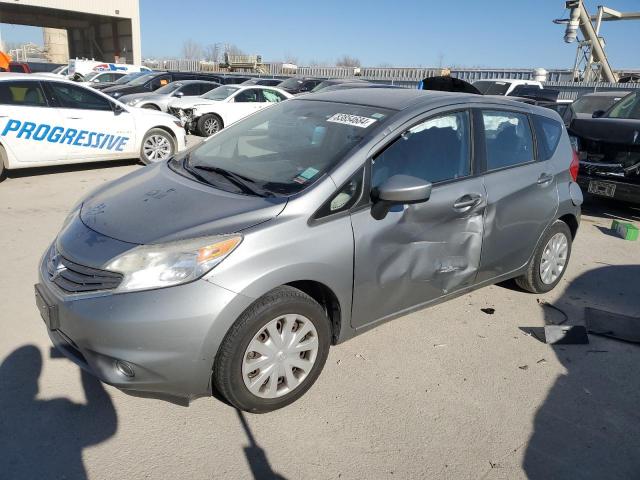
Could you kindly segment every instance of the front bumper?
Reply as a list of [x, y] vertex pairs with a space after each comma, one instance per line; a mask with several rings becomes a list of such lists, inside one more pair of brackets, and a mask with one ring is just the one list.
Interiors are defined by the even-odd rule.
[[[640, 184], [626, 181], [622, 181], [614, 177], [606, 176], [599, 176], [579, 174], [577, 181], [583, 191], [595, 196], [602, 198], [607, 198], [636, 204], [640, 204]], [[591, 182], [597, 182], [604, 187], [606, 183], [614, 187], [612, 188], [601, 188], [599, 192], [589, 188]], [[611, 192], [613, 189], [613, 195], [605, 195], [604, 192]]]
[[[205, 280], [199, 280], [185, 285], [155, 290], [116, 294], [110, 293], [66, 294], [50, 281], [43, 261], [40, 266], [38, 290], [45, 301], [55, 311], [56, 323], [46, 329], [55, 347], [68, 358], [104, 382], [123, 390], [141, 396], [164, 399], [184, 404], [195, 398], [211, 394], [211, 374], [216, 352], [228, 328], [253, 300], [232, 292]], [[119, 367], [124, 362], [133, 372], [133, 376], [126, 376]]]

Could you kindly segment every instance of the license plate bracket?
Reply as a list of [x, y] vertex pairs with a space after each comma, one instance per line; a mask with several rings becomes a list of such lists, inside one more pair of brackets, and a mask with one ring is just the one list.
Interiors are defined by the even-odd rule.
[[42, 292], [42, 288], [40, 284], [36, 284], [34, 287], [36, 304], [44, 322], [50, 330], [57, 330], [59, 326], [58, 310], [57, 305], [51, 305]]
[[607, 197], [614, 197], [616, 188], [616, 185], [613, 183], [591, 180], [588, 186], [588, 192], [592, 194]]

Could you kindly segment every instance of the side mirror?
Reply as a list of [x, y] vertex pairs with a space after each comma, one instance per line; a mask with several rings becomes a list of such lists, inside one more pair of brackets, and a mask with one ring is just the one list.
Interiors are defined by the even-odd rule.
[[120, 105], [116, 103], [113, 103], [112, 106], [112, 110], [113, 108], [114, 115], [118, 115], [127, 111], [126, 109], [125, 109]]
[[593, 112], [592, 117], [593, 118], [599, 118], [603, 116], [606, 112], [603, 110], [597, 110]]
[[173, 95], [176, 97], [182, 97], [184, 96], [184, 92], [180, 91], [178, 91]]
[[426, 202], [430, 198], [432, 187], [430, 182], [412, 176], [404, 175], [394, 175], [388, 179], [379, 187], [374, 189], [371, 193], [374, 203], [372, 210], [372, 216], [378, 220], [385, 218], [390, 208], [394, 205], [400, 205], [421, 203]]

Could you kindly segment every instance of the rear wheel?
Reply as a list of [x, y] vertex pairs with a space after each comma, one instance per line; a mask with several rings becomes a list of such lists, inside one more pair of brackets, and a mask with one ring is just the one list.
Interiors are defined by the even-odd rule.
[[572, 237], [570, 229], [565, 222], [558, 220], [544, 233], [524, 275], [515, 279], [518, 286], [532, 293], [545, 293], [553, 289], [559, 282], [567, 269], [572, 247]]
[[222, 120], [218, 115], [212, 114], [205, 114], [198, 119], [196, 127], [197, 133], [201, 136], [208, 137], [216, 133], [223, 128], [223, 124]]
[[264, 413], [284, 407], [301, 397], [312, 385], [318, 377], [326, 361], [331, 339], [329, 321], [322, 307], [305, 293], [292, 287], [282, 286], [270, 292], [258, 300], [239, 318], [226, 335], [216, 357], [213, 372], [213, 381], [217, 390], [236, 408], [253, 413]]
[[140, 158], [143, 163], [148, 165], [149, 164], [166, 160], [175, 154], [176, 150], [174, 139], [169, 133], [162, 129], [158, 128], [153, 128], [147, 132], [142, 142], [140, 154]]

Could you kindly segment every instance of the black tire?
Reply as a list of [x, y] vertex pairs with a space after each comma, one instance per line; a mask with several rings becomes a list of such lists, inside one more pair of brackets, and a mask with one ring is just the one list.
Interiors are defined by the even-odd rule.
[[160, 111], [160, 109], [157, 105], [153, 104], [146, 104], [141, 107], [141, 108], [153, 110]]
[[220, 131], [223, 127], [223, 121], [218, 115], [214, 114], [205, 114], [198, 119], [196, 125], [196, 131], [199, 136], [208, 137]]
[[[227, 333], [218, 351], [214, 364], [212, 378], [214, 387], [234, 408], [253, 413], [266, 413], [287, 406], [302, 396], [313, 384], [321, 373], [328, 355], [331, 336], [330, 323], [324, 310], [316, 301], [300, 290], [287, 286], [281, 286], [266, 294], [251, 305], [238, 319]], [[318, 350], [315, 362], [304, 380], [290, 392], [275, 398], [262, 398], [251, 393], [245, 384], [242, 375], [242, 363], [249, 344], [255, 335], [271, 321], [281, 316], [292, 313], [303, 315], [312, 323], [318, 334]]]
[[6, 152], [3, 146], [1, 144], [0, 146], [0, 182], [1, 182], [5, 179], [6, 173], [6, 169], [7, 157]]
[[[550, 226], [542, 237], [531, 260], [530, 261], [525, 274], [515, 279], [516, 284], [521, 288], [532, 293], [539, 294], [549, 292], [559, 283], [567, 269], [571, 255], [572, 245], [572, 234], [567, 224], [561, 220], [557, 220]], [[563, 234], [567, 241], [567, 252], [564, 267], [556, 279], [551, 283], [547, 283], [543, 282], [540, 272], [540, 267], [544, 251], [550, 239], [557, 234]]]
[[[160, 161], [164, 161], [171, 157], [175, 154], [177, 149], [175, 140], [171, 134], [160, 128], [151, 128], [145, 135], [141, 144], [140, 155], [140, 160], [146, 165], [148, 165]], [[162, 137], [168, 142], [168, 150], [166, 154], [164, 154], [162, 158], [151, 158], [147, 153], [145, 146], [152, 136], [157, 138]]]

